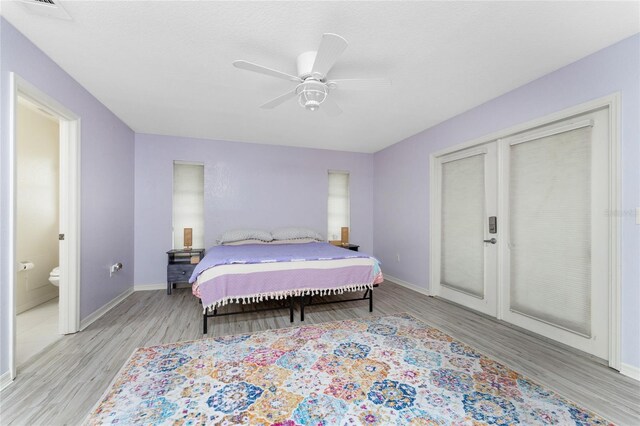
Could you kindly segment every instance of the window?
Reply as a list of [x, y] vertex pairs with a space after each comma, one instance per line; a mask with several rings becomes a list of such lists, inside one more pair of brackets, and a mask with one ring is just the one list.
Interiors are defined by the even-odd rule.
[[173, 248], [178, 249], [184, 248], [184, 228], [192, 228], [192, 247], [197, 248], [204, 248], [204, 166], [203, 164], [174, 161], [173, 192]]
[[341, 227], [350, 227], [350, 211], [349, 188], [349, 173], [344, 171], [328, 171], [328, 227], [327, 236], [328, 240], [341, 240]]

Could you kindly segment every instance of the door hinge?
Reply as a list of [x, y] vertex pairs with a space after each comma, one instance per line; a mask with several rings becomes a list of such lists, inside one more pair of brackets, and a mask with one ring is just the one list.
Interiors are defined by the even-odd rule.
[[60, 233], [58, 237], [60, 241], [65, 240], [65, 234]]

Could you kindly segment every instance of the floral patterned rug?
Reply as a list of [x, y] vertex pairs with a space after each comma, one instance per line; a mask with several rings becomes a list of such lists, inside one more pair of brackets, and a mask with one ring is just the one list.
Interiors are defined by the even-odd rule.
[[185, 425], [208, 424], [233, 425], [434, 425], [439, 424], [490, 425], [601, 425], [610, 423], [460, 342], [406, 314], [343, 321], [150, 347], [138, 349], [128, 361], [88, 420], [89, 424], [174, 424]]

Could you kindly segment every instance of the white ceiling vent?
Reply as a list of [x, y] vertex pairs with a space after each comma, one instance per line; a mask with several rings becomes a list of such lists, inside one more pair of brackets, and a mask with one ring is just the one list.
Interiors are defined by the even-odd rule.
[[31, 14], [67, 20], [71, 20], [71, 17], [58, 1], [60, 0], [22, 0], [22, 3], [28, 11]]

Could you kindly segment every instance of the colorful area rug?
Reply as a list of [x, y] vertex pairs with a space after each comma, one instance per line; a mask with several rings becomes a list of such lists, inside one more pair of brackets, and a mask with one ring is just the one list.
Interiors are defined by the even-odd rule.
[[236, 425], [434, 425], [439, 424], [490, 425], [594, 425], [611, 424], [602, 418], [568, 401], [466, 345], [406, 314], [385, 317], [343, 321], [143, 348], [133, 354], [89, 419], [89, 424], [175, 424], [184, 425], [207, 424]]

